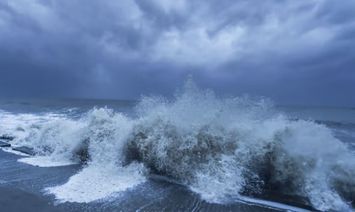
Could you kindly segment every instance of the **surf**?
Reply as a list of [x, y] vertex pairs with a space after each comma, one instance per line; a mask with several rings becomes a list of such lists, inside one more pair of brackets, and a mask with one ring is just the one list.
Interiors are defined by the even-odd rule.
[[[32, 148], [36, 155], [19, 161], [39, 166], [64, 165], [71, 163], [82, 164], [82, 169], [65, 184], [47, 188], [46, 193], [55, 195], [60, 202], [87, 202], [99, 200], [142, 184], [150, 175], [159, 175], [185, 186], [208, 202], [226, 204], [249, 197], [262, 198], [271, 194], [290, 196], [298, 199], [318, 210], [351, 210], [355, 192], [355, 182], [352, 178], [355, 173], [355, 155], [343, 142], [334, 136], [334, 132], [325, 125], [309, 120], [295, 120], [278, 111], [268, 99], [254, 99], [243, 97], [220, 98], [212, 91], [198, 88], [192, 80], [188, 80], [184, 87], [171, 99], [155, 96], [143, 97], [134, 110], [134, 116], [118, 112], [106, 107], [92, 109], [78, 118], [50, 113], [37, 115], [2, 113], [0, 131], [15, 138], [10, 143], [14, 146], [24, 146]], [[5, 120], [9, 120], [12, 124], [5, 124]]]

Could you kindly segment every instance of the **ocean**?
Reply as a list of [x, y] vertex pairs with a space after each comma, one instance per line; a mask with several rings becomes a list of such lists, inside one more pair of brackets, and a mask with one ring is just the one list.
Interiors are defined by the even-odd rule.
[[[55, 99], [49, 100], [0, 100], [0, 144], [4, 144], [0, 152], [0, 195], [2, 211], [21, 210], [20, 206], [28, 205], [27, 211], [46, 211], [50, 210], [67, 211], [296, 211], [321, 210], [353, 211], [355, 195], [355, 109], [346, 107], [280, 106], [262, 98], [251, 98], [243, 97], [221, 98], [209, 91], [190, 86], [168, 99], [156, 96], [144, 97], [140, 101]], [[17, 198], [9, 198], [10, 193]]]

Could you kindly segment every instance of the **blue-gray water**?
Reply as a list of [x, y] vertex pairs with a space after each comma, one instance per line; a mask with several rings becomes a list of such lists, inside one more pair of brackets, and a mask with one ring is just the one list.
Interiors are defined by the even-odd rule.
[[[141, 101], [95, 100], [0, 100], [0, 136], [5, 135], [1, 142], [10, 143], [11, 147], [2, 148], [5, 152], [0, 153], [0, 187], [13, 190], [14, 195], [23, 196], [24, 202], [39, 202], [34, 211], [43, 205], [43, 210], [48, 210], [45, 205], [54, 205], [52, 209], [71, 211], [114, 211], [118, 210], [131, 211], [170, 211], [217, 210], [224, 211], [237, 210], [248, 211], [317, 209], [322, 210], [353, 210], [350, 202], [354, 200], [355, 182], [352, 177], [355, 172], [355, 109], [349, 108], [282, 106], [272, 106], [263, 101], [251, 100], [241, 98], [221, 99], [203, 91], [186, 91], [172, 100], [163, 100], [156, 97], [146, 98]], [[12, 148], [25, 145], [37, 155], [32, 157], [16, 155]], [[10, 206], [0, 206], [11, 211], [11, 204], [21, 204], [8, 198]], [[40, 199], [30, 198], [31, 194]]]

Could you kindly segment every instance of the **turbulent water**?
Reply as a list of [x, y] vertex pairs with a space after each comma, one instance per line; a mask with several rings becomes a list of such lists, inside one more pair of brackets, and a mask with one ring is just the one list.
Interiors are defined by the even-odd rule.
[[353, 146], [355, 142], [355, 124], [345, 115], [349, 120], [309, 120], [306, 113], [305, 117], [293, 115], [294, 110], [283, 112], [264, 99], [234, 98], [218, 98], [213, 92], [199, 89], [192, 82], [188, 82], [185, 87], [172, 101], [159, 97], [145, 97], [130, 110], [105, 107], [97, 107], [87, 111], [82, 108], [74, 108], [40, 112], [32, 112], [10, 111], [6, 109], [0, 111], [0, 135], [13, 136], [12, 146], [24, 146], [32, 148], [36, 156], [21, 158], [21, 162], [39, 166], [59, 166], [77, 163], [82, 164], [82, 170], [70, 178], [67, 183], [47, 188], [44, 192], [55, 195], [59, 202], [89, 202], [109, 198], [144, 182], [152, 175], [164, 176], [172, 181], [186, 186], [206, 201], [222, 204], [243, 200], [244, 196], [263, 197], [272, 194], [289, 196], [299, 199], [319, 210], [352, 210], [352, 203], [355, 199], [355, 155]]

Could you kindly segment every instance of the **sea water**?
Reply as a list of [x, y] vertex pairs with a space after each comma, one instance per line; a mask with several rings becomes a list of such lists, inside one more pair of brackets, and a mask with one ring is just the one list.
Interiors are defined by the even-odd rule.
[[215, 95], [212, 91], [200, 89], [192, 82], [187, 82], [184, 88], [171, 99], [156, 96], [144, 97], [138, 101], [102, 100], [5, 100], [0, 101], [0, 134], [15, 138], [9, 141], [13, 147], [24, 146], [34, 149], [35, 156], [20, 158], [20, 162], [42, 167], [63, 166], [71, 164], [81, 164], [81, 170], [72, 176], [66, 183], [48, 187], [44, 190], [44, 194], [53, 194], [59, 202], [72, 202], [87, 203], [107, 198], [140, 185], [153, 175], [162, 176], [172, 182], [180, 184], [199, 195], [203, 201], [220, 204], [228, 204], [238, 201], [244, 201], [251, 197], [284, 196], [298, 198], [318, 210], [352, 210], [355, 190], [355, 110], [351, 108], [292, 106], [279, 106], [266, 99], [241, 97], [221, 98]]

